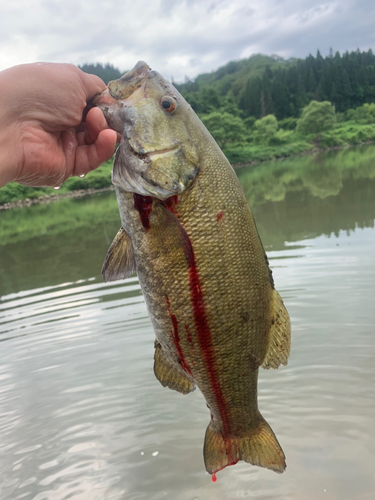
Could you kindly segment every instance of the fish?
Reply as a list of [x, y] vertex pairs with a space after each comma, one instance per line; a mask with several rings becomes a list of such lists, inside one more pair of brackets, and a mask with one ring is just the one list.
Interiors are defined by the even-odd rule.
[[275, 286], [267, 258], [252, 213], [234, 170], [217, 144], [191, 107], [173, 85], [141, 60], [134, 68], [119, 79], [113, 81], [93, 99], [92, 104], [102, 109], [109, 125], [121, 135], [121, 141], [115, 155], [111, 181], [115, 186], [121, 221], [121, 227], [109, 249], [103, 265], [102, 273], [105, 281], [124, 279], [136, 272], [155, 334], [154, 372], [161, 385], [187, 395], [198, 387], [205, 399], [210, 412], [210, 420], [205, 435], [203, 453], [206, 470], [216, 482], [216, 473], [240, 460], [281, 473], [286, 469], [285, 455], [273, 431], [258, 409], [257, 386], [259, 368], [275, 368], [287, 364], [290, 350], [291, 330], [289, 315]]

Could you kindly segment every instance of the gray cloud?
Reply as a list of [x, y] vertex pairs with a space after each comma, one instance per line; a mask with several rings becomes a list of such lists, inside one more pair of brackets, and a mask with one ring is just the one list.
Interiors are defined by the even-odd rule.
[[41, 60], [79, 64], [86, 62], [110, 62], [122, 70], [129, 69], [140, 59], [146, 60], [151, 66], [167, 76], [173, 76], [177, 81], [183, 80], [185, 75], [193, 77], [200, 73], [211, 71], [228, 62], [249, 56], [253, 53], [278, 54], [284, 57], [305, 57], [319, 48], [324, 55], [331, 47], [338, 51], [375, 48], [374, 22], [375, 18], [375, 5], [373, 0], [298, 0], [180, 0], [159, 0], [154, 2], [106, 0], [63, 0], [14, 0], [10, 3], [0, 5], [0, 69], [25, 62]]

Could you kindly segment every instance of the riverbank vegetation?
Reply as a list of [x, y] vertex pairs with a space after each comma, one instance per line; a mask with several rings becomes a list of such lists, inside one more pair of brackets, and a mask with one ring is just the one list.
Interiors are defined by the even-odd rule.
[[[195, 80], [175, 85], [188, 101], [211, 133], [232, 164], [237, 165], [293, 156], [329, 148], [341, 148], [350, 145], [357, 145], [375, 141], [375, 57], [371, 50], [363, 52], [358, 51], [341, 55], [331, 53], [324, 59], [318, 51], [316, 57], [311, 55], [304, 60], [291, 59], [287, 61], [275, 56], [254, 55], [248, 59], [230, 63], [214, 72], [198, 76]], [[72, 178], [66, 181], [58, 193], [82, 189], [110, 187], [111, 162], [108, 162], [85, 178]], [[55, 194], [53, 189], [30, 188], [12, 183], [0, 189], [0, 205], [23, 199]], [[111, 65], [89, 64], [80, 67], [85, 71], [97, 74], [106, 82], [120, 76], [121, 72]]]
[[[306, 235], [306, 217], [310, 218], [311, 226], [317, 229], [316, 235], [323, 233], [329, 235], [334, 229], [334, 223], [341, 215], [343, 222], [340, 227], [349, 230], [358, 227], [367, 227], [373, 224], [373, 217], [363, 222], [359, 213], [364, 203], [368, 205], [367, 213], [374, 214], [373, 187], [375, 180], [375, 144], [336, 151], [327, 151], [315, 156], [291, 158], [276, 162], [266, 162], [253, 168], [244, 168], [237, 171], [240, 182], [257, 221], [262, 237], [271, 233], [274, 247], [284, 248], [285, 239], [290, 241], [290, 236], [280, 231], [278, 219], [273, 202], [285, 201], [290, 206], [296, 203], [295, 199], [302, 200], [303, 209], [297, 226], [291, 229], [296, 235], [296, 239], [303, 239], [310, 235]], [[52, 237], [73, 230], [79, 246], [79, 232], [89, 227], [94, 231], [105, 231], [108, 247], [121, 224], [115, 195], [113, 192], [99, 194], [91, 198], [66, 199], [47, 205], [42, 204], [31, 207], [25, 207], [0, 213], [0, 246], [13, 245], [11, 255], [18, 248], [17, 244], [35, 237]], [[346, 193], [342, 198], [342, 205], [339, 213], [334, 213], [329, 200], [343, 190], [344, 185]], [[358, 190], [352, 188], [358, 184], [368, 185], [368, 189], [361, 189], [361, 201], [357, 197]], [[261, 221], [265, 211], [269, 214], [267, 225], [263, 225]], [[314, 206], [316, 211], [312, 210], [307, 200], [315, 197]], [[21, 263], [24, 258], [16, 260]], [[102, 249], [104, 257], [106, 249]]]
[[[355, 109], [350, 109], [344, 113], [336, 113], [333, 105], [328, 101], [319, 102], [313, 100], [303, 109], [300, 118], [291, 117], [278, 121], [275, 115], [268, 115], [255, 121], [247, 119], [240, 121], [239, 117], [226, 116], [226, 120], [221, 120], [220, 113], [216, 112], [208, 115], [202, 115], [201, 118], [219, 144], [222, 137], [230, 138], [223, 142], [222, 149], [232, 164], [257, 162], [291, 156], [331, 148], [339, 148], [367, 143], [375, 141], [375, 104], [365, 104]], [[234, 140], [230, 140], [234, 129], [241, 131]]]
[[52, 188], [36, 188], [25, 186], [15, 183], [10, 183], [0, 189], [0, 205], [17, 202], [19, 200], [35, 200], [36, 198], [48, 196], [53, 196], [84, 189], [101, 189], [112, 185], [111, 180], [112, 161], [104, 163], [101, 167], [88, 174], [85, 178], [75, 177], [69, 178], [58, 191]]

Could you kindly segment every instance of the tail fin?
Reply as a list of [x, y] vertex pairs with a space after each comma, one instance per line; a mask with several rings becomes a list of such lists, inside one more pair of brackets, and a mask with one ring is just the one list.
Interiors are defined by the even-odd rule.
[[213, 474], [229, 465], [233, 465], [242, 460], [256, 466], [264, 467], [281, 474], [286, 469], [285, 456], [280, 446], [274, 433], [266, 421], [261, 416], [258, 425], [245, 435], [237, 437], [235, 436], [224, 436], [220, 431], [216, 431], [210, 422], [206, 432], [204, 446], [204, 457], [206, 469], [210, 474]]

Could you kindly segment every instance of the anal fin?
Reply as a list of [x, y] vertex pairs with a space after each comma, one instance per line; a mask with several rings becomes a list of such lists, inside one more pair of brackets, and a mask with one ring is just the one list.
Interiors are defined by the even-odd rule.
[[160, 343], [156, 340], [155, 344], [154, 363], [154, 372], [156, 377], [163, 386], [177, 391], [183, 394], [187, 394], [195, 390], [195, 383], [187, 376], [182, 373], [170, 362], [166, 356]]
[[273, 320], [273, 323], [270, 330], [270, 342], [262, 367], [266, 369], [272, 368], [276, 369], [281, 365], [279, 364], [287, 365], [290, 350], [291, 340], [291, 328], [289, 315], [279, 294], [276, 290], [273, 290], [273, 303], [271, 312]]
[[130, 238], [124, 229], [121, 227], [114, 239], [107, 253], [102, 269], [102, 275], [105, 282], [114, 281], [127, 278], [136, 271], [136, 267], [133, 250]]

